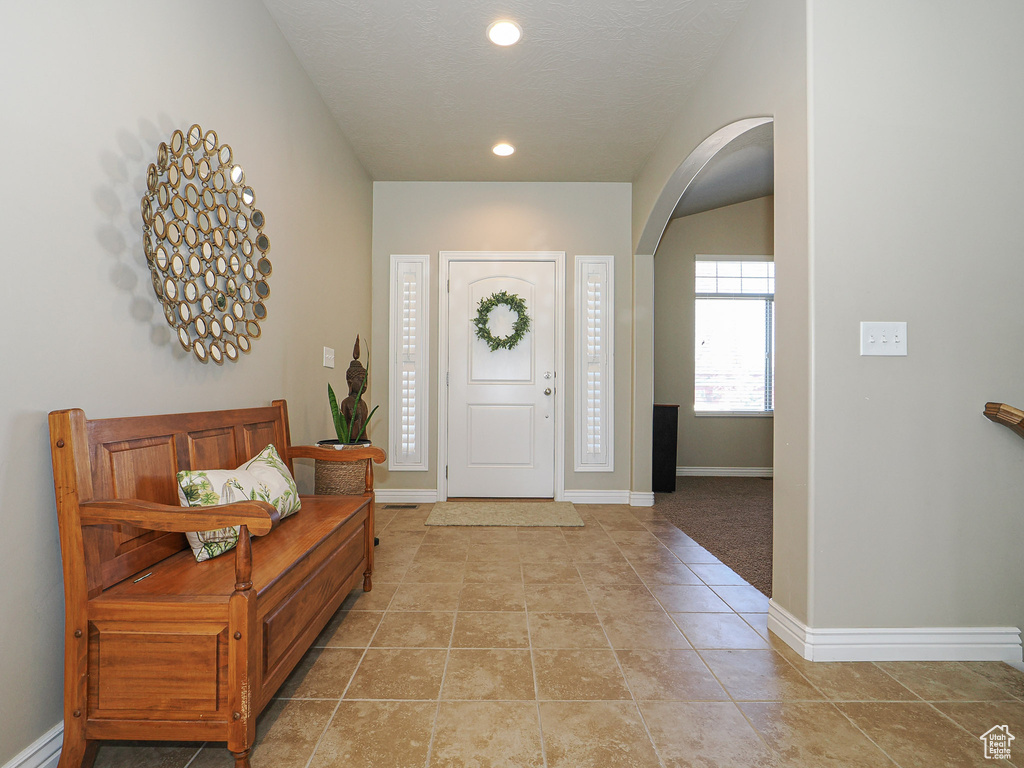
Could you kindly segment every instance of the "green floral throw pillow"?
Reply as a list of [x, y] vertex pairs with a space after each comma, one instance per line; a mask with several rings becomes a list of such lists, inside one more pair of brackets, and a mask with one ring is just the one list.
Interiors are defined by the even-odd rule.
[[[235, 470], [205, 470], [182, 471], [177, 474], [179, 502], [183, 506], [193, 507], [222, 505], [245, 500], [263, 500], [276, 507], [281, 519], [299, 510], [300, 502], [297, 488], [290, 473], [273, 445], [268, 445], [261, 453]], [[186, 536], [196, 558], [200, 562], [224, 553], [236, 546], [239, 535], [239, 526], [214, 530], [187, 533]]]

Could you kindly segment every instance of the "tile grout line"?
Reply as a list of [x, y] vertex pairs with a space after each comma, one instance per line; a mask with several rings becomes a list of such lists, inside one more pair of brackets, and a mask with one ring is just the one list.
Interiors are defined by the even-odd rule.
[[529, 603], [525, 601], [525, 570], [522, 563], [520, 565], [524, 588], [524, 602], [527, 630], [527, 637], [534, 686], [535, 704], [543, 768], [548, 768], [547, 751], [540, 707], [539, 686], [535, 659], [532, 629], [530, 621]]

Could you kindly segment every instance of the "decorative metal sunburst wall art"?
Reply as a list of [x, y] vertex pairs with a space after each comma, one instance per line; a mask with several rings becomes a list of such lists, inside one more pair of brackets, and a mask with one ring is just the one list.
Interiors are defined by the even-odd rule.
[[175, 129], [169, 143], [159, 144], [156, 163], [148, 166], [147, 191], [141, 201], [144, 247], [156, 295], [162, 303], [164, 314], [182, 346], [204, 363], [210, 360], [219, 364], [250, 351], [252, 340], [261, 335], [260, 322], [268, 316], [265, 301], [271, 293], [267, 279], [273, 270], [269, 259], [270, 241], [264, 233], [265, 215], [254, 206], [254, 193], [228, 145], [219, 143], [216, 132], [203, 130], [197, 123], [184, 132]]

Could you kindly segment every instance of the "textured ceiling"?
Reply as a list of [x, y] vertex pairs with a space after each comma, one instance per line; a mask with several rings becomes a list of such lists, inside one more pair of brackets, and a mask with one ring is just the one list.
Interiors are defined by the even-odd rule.
[[[374, 180], [428, 180], [631, 181], [686, 99], [750, 0], [281, 0], [263, 0]], [[522, 41], [511, 48], [498, 48], [485, 39], [485, 27], [497, 18], [513, 18], [525, 29]], [[518, 148], [510, 159], [492, 156], [490, 147], [504, 139]]]

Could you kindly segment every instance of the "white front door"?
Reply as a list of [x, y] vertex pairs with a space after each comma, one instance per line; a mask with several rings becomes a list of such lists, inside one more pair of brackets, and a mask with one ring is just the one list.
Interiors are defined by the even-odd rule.
[[[553, 261], [451, 261], [449, 271], [448, 330], [448, 497], [552, 497], [554, 493], [555, 459], [555, 393], [556, 267]], [[481, 300], [503, 290], [524, 300], [532, 325], [516, 348], [491, 350], [476, 334], [475, 319]], [[502, 304], [490, 312], [489, 330], [494, 337], [509, 336], [517, 315]]]

